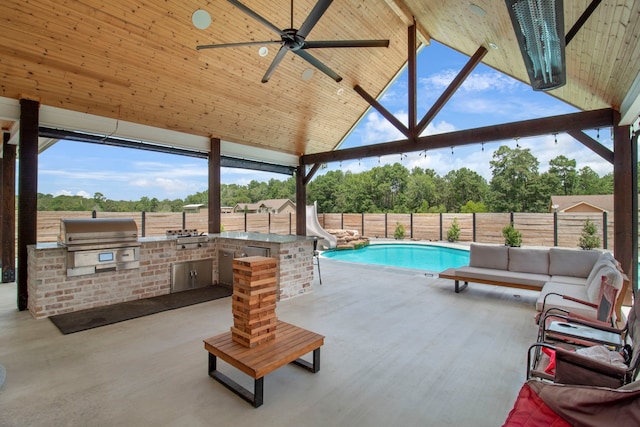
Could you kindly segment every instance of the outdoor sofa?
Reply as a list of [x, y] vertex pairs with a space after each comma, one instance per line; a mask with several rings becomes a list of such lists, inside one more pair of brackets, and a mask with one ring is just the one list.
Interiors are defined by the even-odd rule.
[[[628, 277], [623, 273], [611, 253], [597, 250], [582, 250], [556, 247], [542, 248], [511, 247], [503, 245], [471, 243], [469, 265], [457, 268], [450, 268], [440, 273], [439, 277], [454, 280], [456, 294], [466, 288], [469, 282], [519, 288], [540, 291], [536, 304], [536, 310], [540, 312], [549, 308], [556, 307], [590, 318], [596, 318], [597, 306], [599, 300], [601, 284], [604, 276], [610, 285], [618, 289], [614, 310], [616, 317], [621, 320], [621, 305], [629, 285]], [[564, 296], [591, 303], [587, 305], [562, 298]]]

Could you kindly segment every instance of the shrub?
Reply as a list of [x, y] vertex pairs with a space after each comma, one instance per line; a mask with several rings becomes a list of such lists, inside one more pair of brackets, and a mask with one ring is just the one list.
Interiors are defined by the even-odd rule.
[[521, 246], [522, 242], [522, 237], [521, 232], [516, 229], [512, 223], [502, 229], [502, 233], [505, 239], [505, 245], [511, 246], [513, 247], [517, 247]]
[[600, 247], [600, 237], [596, 236], [597, 228], [595, 224], [588, 219], [584, 222], [582, 233], [579, 239], [579, 247], [585, 250], [590, 250], [595, 248]]
[[447, 232], [447, 240], [450, 242], [454, 242], [458, 240], [459, 240], [460, 234], [460, 227], [457, 220], [457, 217], [454, 217], [451, 226]]
[[401, 240], [405, 238], [405, 226], [401, 223], [397, 222], [394, 234], [395, 239], [397, 240]]

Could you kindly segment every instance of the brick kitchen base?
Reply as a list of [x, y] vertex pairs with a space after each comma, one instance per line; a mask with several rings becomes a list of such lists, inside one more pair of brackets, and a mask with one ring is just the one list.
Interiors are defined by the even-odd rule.
[[209, 242], [200, 248], [176, 250], [175, 239], [160, 237], [140, 238], [140, 267], [136, 269], [99, 273], [70, 277], [66, 273], [66, 249], [54, 243], [42, 243], [28, 246], [28, 309], [36, 319], [91, 308], [162, 295], [170, 293], [172, 264], [176, 263], [208, 259], [212, 260], [212, 276], [214, 284], [218, 284], [218, 255], [221, 250], [233, 251], [236, 256], [241, 257], [243, 247], [250, 245], [268, 247], [277, 263], [277, 301], [302, 295], [312, 290], [313, 274], [313, 238], [290, 235], [280, 235], [253, 233], [230, 232], [209, 235]]

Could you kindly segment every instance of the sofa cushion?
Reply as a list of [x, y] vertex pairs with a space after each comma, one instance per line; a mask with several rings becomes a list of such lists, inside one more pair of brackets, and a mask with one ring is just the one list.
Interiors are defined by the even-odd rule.
[[506, 270], [498, 269], [479, 268], [475, 267], [466, 266], [456, 269], [456, 276], [473, 281], [473, 279], [477, 279], [489, 281], [493, 281], [508, 284], [518, 284], [542, 288], [543, 285], [550, 280], [550, 276], [538, 274], [528, 273], [514, 272]]
[[569, 276], [553, 275], [550, 281], [580, 286], [586, 286], [587, 282], [587, 278]]
[[501, 245], [492, 245], [471, 243], [470, 248], [470, 262], [468, 266], [494, 269], [507, 270], [508, 266], [508, 247]]
[[548, 275], [549, 269], [549, 251], [545, 249], [517, 248], [511, 247], [508, 250], [509, 257], [508, 270], [518, 272], [540, 274]]
[[588, 301], [588, 297], [585, 286], [578, 286], [555, 282], [546, 282], [536, 302], [536, 310], [540, 312], [543, 310], [543, 305], [545, 296], [550, 293], [556, 293], [561, 295], [550, 295], [547, 299], [544, 308], [545, 311], [551, 308], [558, 308], [570, 311], [573, 313], [591, 318], [596, 320], [596, 309], [592, 307], [575, 302], [563, 299], [562, 295], [570, 296], [584, 301]]
[[593, 266], [603, 252], [597, 251], [580, 250], [554, 247], [549, 249], [549, 257], [550, 261], [549, 268], [549, 275], [555, 275], [581, 277], [587, 278]]
[[593, 276], [592, 280], [586, 284], [586, 290], [589, 300], [594, 303], [597, 303], [601, 290], [602, 277], [605, 277], [609, 284], [616, 288], [618, 291], [622, 288], [623, 282], [622, 274], [614, 267], [610, 265], [603, 265]]

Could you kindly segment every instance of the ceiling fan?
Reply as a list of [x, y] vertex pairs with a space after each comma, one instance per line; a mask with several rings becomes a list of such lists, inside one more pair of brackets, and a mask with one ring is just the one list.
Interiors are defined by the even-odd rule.
[[319, 0], [313, 8], [299, 29], [293, 28], [293, 0], [291, 0], [291, 27], [282, 30], [237, 0], [227, 0], [232, 4], [279, 35], [281, 40], [258, 41], [234, 43], [202, 45], [196, 46], [197, 50], [205, 49], [270, 44], [280, 44], [281, 47], [262, 79], [262, 83], [267, 83], [275, 70], [288, 51], [293, 52], [330, 77], [338, 83], [343, 79], [338, 74], [306, 51], [307, 49], [324, 48], [388, 47], [390, 40], [347, 40], [325, 41], [305, 41], [307, 36], [334, 0]]

